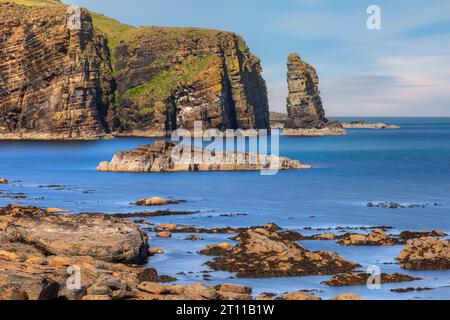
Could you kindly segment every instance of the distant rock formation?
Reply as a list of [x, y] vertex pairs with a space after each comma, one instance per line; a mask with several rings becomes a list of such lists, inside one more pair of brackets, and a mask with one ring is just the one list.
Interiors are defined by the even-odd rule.
[[374, 122], [374, 123], [362, 120], [361, 121], [341, 122], [342, 126], [347, 129], [400, 129], [400, 126], [392, 124], [388, 124], [380, 122]]
[[285, 135], [342, 135], [346, 132], [339, 123], [328, 121], [325, 117], [325, 112], [322, 103], [318, 86], [319, 80], [316, 70], [309, 64], [301, 60], [299, 54], [295, 53], [288, 56], [288, 68], [287, 77], [289, 93], [287, 100], [287, 106], [288, 118], [285, 124]]
[[[125, 172], [165, 172], [188, 171], [247, 171], [267, 169], [289, 170], [290, 169], [306, 169], [312, 167], [297, 161], [282, 157], [270, 156], [260, 156], [256, 154], [248, 153], [227, 151], [217, 160], [216, 154], [202, 149], [190, 148], [191, 154], [179, 162], [173, 160], [172, 155], [176, 150], [177, 144], [172, 142], [164, 141], [158, 141], [153, 144], [142, 146], [128, 152], [119, 152], [115, 154], [111, 162], [101, 162], [97, 168], [100, 171]], [[198, 155], [204, 158], [198, 162], [192, 160]], [[180, 149], [180, 153], [184, 152]], [[254, 160], [260, 157], [257, 161]]]
[[192, 28], [133, 27], [82, 8], [79, 17], [81, 27], [71, 29], [68, 24], [69, 15], [66, 4], [55, 0], [13, 0], [6, 2], [0, 0], [0, 57], [0, 139], [96, 139], [113, 135], [134, 136], [167, 136], [173, 129], [181, 128], [192, 129], [194, 121], [202, 121], [204, 129], [269, 129], [269, 116], [266, 84], [261, 75], [262, 70], [259, 59], [252, 54], [242, 38], [230, 32]]

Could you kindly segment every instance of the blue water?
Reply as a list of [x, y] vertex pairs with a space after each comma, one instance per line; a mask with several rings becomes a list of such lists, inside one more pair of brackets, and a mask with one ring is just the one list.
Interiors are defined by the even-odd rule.
[[[382, 225], [396, 227], [394, 231], [439, 229], [450, 233], [450, 118], [374, 118], [369, 120], [400, 124], [401, 130], [349, 130], [347, 136], [302, 138], [296, 137], [280, 137], [280, 154], [313, 165], [313, 170], [285, 171], [273, 176], [263, 176], [256, 172], [152, 173], [102, 173], [95, 170], [98, 163], [110, 159], [118, 150], [129, 150], [143, 144], [151, 143], [155, 139], [128, 138], [89, 142], [36, 142], [0, 141], [0, 176], [14, 182], [9, 185], [0, 185], [0, 191], [4, 193], [24, 193], [27, 198], [16, 200], [0, 196], [0, 205], [15, 203], [69, 209], [75, 212], [104, 212], [108, 213], [142, 211], [129, 203], [141, 198], [156, 196], [189, 200], [186, 204], [165, 207], [157, 209], [189, 210], [200, 211], [194, 215], [152, 218], [151, 223], [167, 222], [182, 223], [203, 227], [244, 226], [257, 225], [273, 222], [285, 228], [294, 229], [345, 226], [367, 226]], [[269, 291], [278, 293], [306, 289], [320, 289], [319, 295], [326, 298], [340, 292], [356, 292], [366, 298], [405, 299], [450, 299], [450, 272], [403, 272], [422, 276], [424, 280], [411, 283], [383, 286], [381, 290], [369, 290], [365, 287], [343, 288], [329, 288], [319, 283], [329, 277], [305, 277], [290, 279], [229, 279], [228, 273], [213, 273], [213, 283], [226, 281], [251, 285], [256, 292]], [[165, 248], [166, 254], [151, 258], [149, 264], [161, 273], [177, 276], [180, 283], [203, 282], [200, 271], [208, 269], [203, 264], [208, 258], [194, 253], [206, 244], [227, 241], [227, 235], [204, 235], [205, 241], [194, 242], [184, 240], [186, 235], [176, 235], [170, 240], [155, 239], [149, 244]], [[402, 247], [345, 247], [326, 241], [304, 242], [307, 248], [332, 250], [366, 266], [373, 264], [379, 265], [384, 273], [401, 271], [397, 264], [382, 264], [394, 261]], [[365, 207], [368, 201], [394, 201], [402, 203], [437, 203], [441, 205], [410, 209], [382, 209]], [[392, 287], [432, 287], [436, 290], [400, 294], [389, 292]], [[245, 213], [246, 216], [225, 217], [220, 214]], [[45, 185], [64, 185], [63, 190], [55, 190]], [[175, 275], [181, 271], [193, 271], [190, 275]]]

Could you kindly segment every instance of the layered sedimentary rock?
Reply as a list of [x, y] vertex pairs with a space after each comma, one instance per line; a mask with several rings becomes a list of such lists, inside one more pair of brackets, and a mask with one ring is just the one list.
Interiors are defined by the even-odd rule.
[[[93, 139], [113, 135], [165, 136], [176, 128], [192, 129], [194, 121], [202, 121], [204, 128], [226, 129], [231, 128], [269, 128], [269, 117], [266, 85], [261, 75], [260, 59], [251, 54], [243, 39], [234, 33], [211, 30], [188, 28], [133, 27], [87, 10], [68, 10], [67, 5], [55, 0], [29, 0], [5, 2], [0, 0], [0, 58], [0, 139]], [[78, 19], [79, 25], [71, 25], [72, 19]]]
[[97, 138], [109, 133], [109, 126], [105, 123], [108, 116], [108, 107], [112, 100], [113, 90], [111, 66], [107, 58], [109, 54], [105, 38], [95, 33], [91, 17], [85, 10], [80, 12], [80, 29], [67, 27], [66, 7], [55, 1], [47, 1], [45, 6], [31, 6], [0, 2], [0, 75], [0, 139], [51, 139], [55, 138], [70, 139], [86, 139]]
[[251, 54], [243, 39], [232, 33], [212, 30], [150, 27], [127, 31], [120, 35], [121, 40], [125, 38], [115, 49], [115, 67], [120, 108], [116, 109], [119, 116], [121, 131], [144, 135], [160, 135], [180, 127], [193, 130], [195, 121], [202, 121], [204, 129], [215, 128], [223, 130], [239, 128], [246, 129], [255, 128], [268, 129], [269, 123], [267, 92], [266, 85], [260, 74], [261, 70], [259, 59]]
[[133, 222], [99, 214], [95, 215], [86, 214], [74, 215], [54, 215], [35, 207], [10, 206], [0, 209], [0, 241], [17, 242], [32, 244], [46, 254], [72, 256], [90, 256], [96, 259], [106, 261], [139, 263], [145, 260], [148, 248], [147, 237]]
[[288, 68], [287, 76], [288, 88], [289, 92], [287, 100], [287, 106], [288, 118], [285, 123], [285, 135], [341, 135], [346, 133], [340, 123], [330, 122], [325, 118], [325, 113], [319, 91], [318, 87], [319, 79], [316, 70], [309, 64], [303, 61], [297, 53], [289, 55], [287, 64]]
[[312, 167], [298, 161], [283, 157], [279, 157], [271, 155], [260, 155], [252, 153], [236, 152], [229, 151], [216, 153], [205, 149], [184, 146], [184, 145], [166, 141], [158, 141], [153, 144], [141, 146], [128, 152], [119, 152], [115, 154], [110, 162], [101, 162], [97, 168], [100, 171], [127, 172], [165, 172], [188, 171], [241, 171], [262, 170], [264, 169], [273, 170], [306, 169]]

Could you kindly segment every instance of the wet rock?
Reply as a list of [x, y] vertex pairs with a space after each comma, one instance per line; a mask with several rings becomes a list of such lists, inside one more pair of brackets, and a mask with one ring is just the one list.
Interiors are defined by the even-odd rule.
[[153, 197], [151, 198], [139, 200], [136, 203], [136, 205], [141, 206], [157, 206], [173, 204], [177, 204], [182, 203], [187, 201], [181, 200], [170, 200], [164, 199], [160, 197]]
[[314, 235], [314, 237], [312, 238], [319, 240], [324, 240], [329, 241], [334, 240], [338, 237], [335, 234], [331, 233], [326, 233], [322, 234]]
[[420, 232], [402, 231], [399, 235], [400, 238], [405, 242], [409, 240], [418, 238], [427, 237], [444, 237], [448, 235], [442, 231], [438, 230], [434, 230], [430, 232], [426, 231]]
[[410, 287], [406, 288], [398, 288], [392, 289], [389, 291], [393, 292], [398, 293], [417, 292], [424, 291], [429, 291], [433, 290], [433, 288], [421, 287], [413, 288], [415, 287]]
[[[395, 202], [377, 202], [379, 203], [368, 202], [366, 207], [373, 208], [375, 207], [378, 208], [397, 209], [400, 208], [424, 208], [431, 205], [431, 204], [425, 203], [421, 204], [412, 204], [414, 203], [408, 204], [402, 204]], [[438, 204], [432, 204], [434, 206], [438, 206]]]
[[149, 253], [152, 255], [159, 254], [164, 254], [165, 252], [163, 248], [153, 247], [149, 249]]
[[200, 237], [195, 235], [191, 235], [189, 236], [184, 240], [197, 241], [203, 240], [204, 239]]
[[145, 218], [163, 216], [167, 216], [186, 215], [190, 215], [195, 213], [197, 212], [185, 211], [179, 211], [161, 210], [157, 210], [159, 211], [150, 212], [146, 212], [126, 213], [121, 213], [111, 214], [110, 216], [118, 218], [123, 218], [127, 219], [134, 218]]
[[62, 216], [64, 215], [54, 215], [35, 207], [10, 206], [0, 209], [0, 238], [10, 242], [22, 242], [32, 244], [41, 249], [47, 254], [73, 256], [90, 256], [100, 260], [108, 261], [141, 263], [146, 259], [148, 252], [147, 235], [133, 222], [98, 214], [94, 215], [85, 214]]
[[[362, 286], [367, 285], [367, 281], [372, 275], [368, 273], [351, 272], [353, 273], [339, 274], [334, 276], [329, 280], [322, 282], [329, 286]], [[418, 280], [422, 279], [398, 273], [390, 274], [382, 273], [380, 276], [381, 283], [396, 283], [413, 281]]]
[[176, 224], [159, 224], [156, 228], [160, 230], [172, 231], [177, 229], [178, 227], [178, 225]]
[[163, 231], [156, 233], [156, 236], [160, 238], [171, 238], [172, 236], [172, 234], [168, 231]]
[[384, 232], [382, 229], [375, 229], [373, 232], [367, 235], [361, 234], [354, 234], [348, 233], [340, 237], [338, 243], [342, 245], [363, 246], [388, 246], [398, 244], [399, 242], [397, 239], [393, 238], [386, 234]]
[[282, 294], [281, 300], [303, 301], [309, 301], [313, 300], [318, 301], [316, 300], [321, 300], [321, 298], [304, 292], [290, 292], [283, 295]]
[[351, 294], [340, 294], [336, 296], [329, 300], [364, 300], [363, 298], [358, 295], [349, 293]]
[[414, 270], [445, 270], [450, 269], [450, 241], [443, 239], [439, 239], [432, 237], [423, 237], [423, 238], [408, 240], [406, 244], [397, 258], [402, 268]]
[[198, 252], [199, 254], [215, 256], [222, 255], [228, 252], [234, 246], [230, 243], [220, 243], [218, 244], [208, 245], [202, 250]]
[[68, 210], [56, 208], [47, 208], [46, 211], [51, 214], [63, 213], [67, 213], [72, 211], [70, 210]]
[[240, 243], [206, 264], [214, 270], [221, 271], [236, 272], [238, 277], [245, 278], [281, 277], [334, 274], [344, 272], [348, 272], [359, 266], [358, 264], [351, 262], [334, 253], [326, 251], [311, 252], [301, 245], [292, 241], [280, 239], [277, 232], [261, 228], [250, 229], [240, 233], [236, 239]]
[[[128, 152], [119, 152], [115, 154], [111, 162], [103, 162], [98, 165], [97, 170], [102, 171], [125, 172], [166, 172], [189, 171], [247, 171], [268, 169], [279, 170], [304, 169], [311, 168], [311, 166], [303, 164], [301, 162], [282, 157], [259, 155], [251, 153], [247, 153], [226, 151], [222, 153], [216, 153], [197, 148], [178, 145], [174, 142], [162, 141], [156, 141], [154, 144], [141, 146]], [[174, 161], [178, 156], [180, 161]]]
[[4, 178], [0, 178], [0, 184], [7, 184], [10, 182], [8, 180]]

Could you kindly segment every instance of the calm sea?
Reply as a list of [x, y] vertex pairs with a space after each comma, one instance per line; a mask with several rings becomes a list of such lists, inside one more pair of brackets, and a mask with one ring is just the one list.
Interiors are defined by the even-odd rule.
[[[125, 151], [151, 142], [155, 139], [120, 139], [90, 142], [34, 142], [0, 141], [0, 176], [11, 180], [12, 184], [0, 186], [0, 206], [12, 203], [69, 209], [75, 212], [104, 212], [108, 213], [142, 211], [129, 203], [145, 197], [157, 196], [189, 200], [186, 204], [163, 207], [169, 209], [198, 211], [195, 215], [153, 218], [152, 222], [186, 223], [197, 226], [212, 227], [258, 225], [273, 222], [284, 228], [300, 230], [305, 227], [368, 226], [382, 225], [395, 227], [394, 231], [440, 229], [450, 234], [450, 118], [373, 118], [369, 121], [380, 121], [402, 125], [400, 130], [349, 130], [347, 136], [338, 137], [280, 138], [280, 154], [313, 165], [315, 169], [283, 172], [273, 176], [262, 176], [257, 172], [153, 173], [99, 173], [95, 168], [99, 162], [110, 159], [119, 150]], [[284, 279], [233, 279], [229, 273], [212, 273], [213, 280], [205, 283], [230, 282], [250, 285], [257, 291], [281, 292], [308, 289], [319, 289], [318, 295], [326, 298], [338, 293], [349, 292], [358, 293], [367, 298], [405, 299], [418, 298], [450, 299], [450, 271], [428, 272], [406, 272], [393, 263], [402, 246], [386, 247], [342, 247], [333, 242], [319, 241], [304, 241], [307, 248], [333, 250], [365, 266], [377, 265], [385, 272], [401, 272], [422, 277], [421, 281], [392, 285], [383, 285], [382, 290], [369, 290], [365, 287], [329, 288], [319, 283], [330, 277], [307, 277]], [[151, 258], [149, 264], [161, 273], [176, 276], [180, 283], [204, 282], [201, 271], [208, 269], [203, 264], [208, 258], [194, 253], [206, 244], [228, 241], [226, 235], [204, 235], [205, 240], [197, 242], [183, 240], [187, 235], [176, 235], [170, 240], [152, 240], [151, 245], [164, 247], [166, 254]], [[423, 208], [401, 209], [366, 208], [369, 201], [395, 201], [400, 203], [431, 204]], [[390, 288], [431, 287], [435, 290], [409, 293], [391, 293]], [[25, 199], [10, 199], [16, 196], [25, 196]]]

